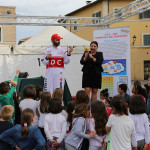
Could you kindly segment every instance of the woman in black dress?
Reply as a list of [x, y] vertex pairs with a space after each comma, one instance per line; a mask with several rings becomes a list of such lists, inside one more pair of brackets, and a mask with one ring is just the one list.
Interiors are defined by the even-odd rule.
[[[82, 89], [83, 87], [88, 94], [88, 95], [91, 100], [91, 102], [95, 102], [93, 101], [97, 100], [97, 92], [101, 87], [101, 72], [103, 72], [102, 63], [104, 59], [103, 58], [103, 53], [101, 52], [97, 52], [98, 47], [98, 43], [96, 41], [92, 41], [90, 44], [90, 51], [88, 52], [89, 51], [84, 52], [84, 53], [80, 61], [81, 65], [83, 65], [82, 72], [83, 70], [82, 85]], [[91, 99], [90, 96], [90, 92], [91, 94]]]

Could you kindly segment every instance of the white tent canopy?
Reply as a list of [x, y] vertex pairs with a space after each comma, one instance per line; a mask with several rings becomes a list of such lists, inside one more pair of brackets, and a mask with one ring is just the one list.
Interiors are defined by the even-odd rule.
[[43, 30], [34, 36], [30, 39], [20, 45], [17, 45], [14, 50], [14, 54], [42, 54], [44, 49], [45, 49], [51, 45], [51, 37], [52, 35], [57, 33], [58, 34], [63, 38], [61, 41], [61, 46], [65, 46], [63, 47], [68, 48], [70, 46], [75, 46], [74, 51], [74, 52], [78, 52], [77, 53], [81, 51], [81, 49], [84, 49], [84, 46], [89, 46], [90, 42], [81, 38], [70, 32], [66, 29], [64, 27], [58, 26], [50, 26], [43, 29]]
[[0, 82], [5, 80], [9, 79], [9, 66], [10, 68], [9, 59], [11, 57], [9, 57], [11, 53], [11, 47], [13, 46], [9, 45], [0, 45], [0, 69], [1, 67], [0, 72]]
[[11, 46], [9, 45], [0, 45], [0, 55], [7, 55], [11, 53]]

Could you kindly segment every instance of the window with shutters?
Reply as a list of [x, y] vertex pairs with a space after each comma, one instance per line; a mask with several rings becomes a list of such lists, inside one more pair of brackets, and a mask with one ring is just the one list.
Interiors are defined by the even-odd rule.
[[148, 10], [144, 12], [139, 14], [139, 19], [150, 18], [150, 10]]
[[144, 61], [144, 80], [147, 80], [149, 75], [150, 75], [150, 61]]
[[[74, 26], [74, 31], [77, 30], [77, 26]], [[74, 21], [75, 24], [77, 24], [77, 21]]]
[[150, 34], [143, 34], [143, 46], [150, 46]]
[[[93, 16], [91, 17], [101, 17], [101, 11], [99, 11], [95, 13], [91, 15]], [[100, 22], [97, 20], [93, 20], [93, 24], [96, 23]]]

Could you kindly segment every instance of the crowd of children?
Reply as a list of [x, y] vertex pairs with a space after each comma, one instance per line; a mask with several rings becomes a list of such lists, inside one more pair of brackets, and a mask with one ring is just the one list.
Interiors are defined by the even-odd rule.
[[[0, 150], [15, 150], [13, 149], [22, 150], [96, 150], [147, 150], [148, 144], [150, 143], [149, 122], [148, 116], [150, 111], [147, 111], [150, 103], [150, 77], [149, 77], [146, 90], [142, 87], [140, 82], [136, 81], [132, 89], [133, 96], [127, 95], [127, 84], [122, 84], [118, 86], [118, 95], [110, 98], [108, 89], [101, 90], [100, 95], [100, 99], [91, 104], [87, 93], [83, 90], [77, 91], [75, 101], [69, 101], [64, 111], [63, 106], [63, 91], [57, 87], [53, 93], [46, 91], [43, 92], [41, 86], [28, 85], [24, 87], [23, 92], [24, 99], [20, 101], [20, 93], [14, 91], [17, 84], [18, 75], [20, 71], [18, 70], [14, 81], [9, 81], [0, 83], [0, 103], [1, 107], [0, 116]], [[9, 85], [11, 82], [11, 88]]]

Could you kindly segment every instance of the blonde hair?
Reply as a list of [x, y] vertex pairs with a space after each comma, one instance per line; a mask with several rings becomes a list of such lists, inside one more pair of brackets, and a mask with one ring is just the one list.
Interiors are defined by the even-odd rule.
[[60, 98], [62, 101], [63, 93], [63, 92], [61, 88], [56, 88], [53, 93], [52, 98]]
[[0, 113], [0, 117], [5, 120], [7, 120], [11, 119], [12, 116], [14, 111], [14, 107], [10, 105], [6, 105], [4, 106], [3, 106]]
[[90, 109], [88, 104], [82, 103], [77, 105], [76, 104], [74, 114], [74, 118], [79, 117], [87, 118], [86, 117], [87, 111]]

